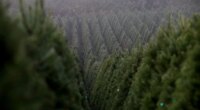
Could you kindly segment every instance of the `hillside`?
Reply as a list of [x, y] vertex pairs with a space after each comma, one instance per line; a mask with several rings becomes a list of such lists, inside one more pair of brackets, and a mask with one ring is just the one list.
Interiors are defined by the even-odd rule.
[[192, 17], [190, 16], [194, 14], [200, 12], [199, 5], [200, 4], [198, 0], [194, 1], [194, 0], [189, 1], [189, 0], [152, 0], [154, 1], [146, 0], [83, 0], [59, 0], [55, 1], [47, 0], [46, 2], [48, 11], [57, 25], [63, 29], [67, 38], [69, 45], [75, 52], [77, 54], [83, 65], [87, 64], [89, 59], [88, 57], [93, 57], [100, 61], [109, 55], [116, 52], [131, 52], [132, 48], [139, 44], [144, 45], [148, 42], [151, 37], [154, 36], [157, 31], [161, 26], [169, 21], [169, 17], [174, 20], [181, 16]]

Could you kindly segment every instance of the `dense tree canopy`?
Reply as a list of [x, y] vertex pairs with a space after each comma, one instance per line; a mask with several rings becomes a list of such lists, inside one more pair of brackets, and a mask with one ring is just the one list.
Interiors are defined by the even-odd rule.
[[178, 26], [175, 26], [171, 23], [169, 23], [168, 27], [161, 30], [158, 32], [156, 39], [152, 40], [149, 44], [142, 49], [140, 48], [133, 50], [131, 54], [123, 55], [109, 58], [101, 64], [102, 65], [97, 72], [97, 77], [91, 92], [92, 92], [91, 100], [96, 110], [132, 110], [130, 109], [144, 110], [199, 110], [198, 103], [200, 101], [199, 76], [199, 69], [200, 60], [199, 62], [200, 48], [200, 16], [195, 16], [190, 20], [183, 20], [181, 19]]

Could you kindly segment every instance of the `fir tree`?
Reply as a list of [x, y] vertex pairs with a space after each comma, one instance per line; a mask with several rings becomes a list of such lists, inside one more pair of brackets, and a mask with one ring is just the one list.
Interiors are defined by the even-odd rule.
[[77, 72], [77, 67], [74, 61], [74, 59], [68, 48], [66, 43], [64, 37], [61, 32], [58, 31], [48, 18], [45, 12], [43, 0], [37, 0], [34, 8], [28, 8], [31, 9], [27, 12], [26, 12], [23, 5], [23, 3], [21, 0], [22, 25], [22, 28], [24, 31], [29, 37], [27, 38], [27, 42], [29, 42], [27, 46], [27, 50], [30, 57], [32, 61], [35, 65], [34, 66], [35, 70], [37, 70], [38, 74], [39, 75], [44, 78], [50, 90], [55, 94], [56, 98], [55, 109], [67, 109], [78, 110], [82, 109], [81, 104], [81, 97], [79, 92]]
[[1, 39], [0, 39], [2, 54], [5, 58], [1, 57], [2, 63], [1, 62], [0, 88], [1, 86], [0, 95], [1, 106], [3, 109], [14, 110], [42, 110], [46, 109], [51, 110], [59, 109], [64, 110], [82, 110], [81, 97], [78, 82], [78, 69], [73, 56], [68, 48], [63, 35], [55, 27], [45, 14], [44, 5], [42, 0], [37, 0], [34, 7], [29, 7], [29, 11], [24, 11], [26, 10], [23, 5], [23, 1], [21, 1], [21, 10], [22, 16], [19, 23], [16, 23], [9, 18], [5, 13], [4, 9], [1, 3], [0, 10], [0, 31]]
[[39, 77], [33, 67], [32, 63], [28, 57], [26, 52], [23, 46], [27, 43], [23, 40], [25, 36], [17, 25], [16, 21], [11, 20], [5, 13], [5, 8], [2, 3], [1, 1], [0, 3], [0, 41], [1, 55], [0, 82], [0, 101], [1, 109], [6, 110], [28, 110], [26, 109], [33, 110], [38, 110], [47, 109], [51, 110], [52, 104], [53, 103], [54, 103], [53, 99], [53, 95], [49, 90], [46, 84], [43, 80], [43, 79]]
[[[99, 67], [101, 71], [97, 71], [97, 78], [94, 87], [99, 89], [94, 89], [92, 98], [96, 97], [95, 98], [95, 102], [99, 102], [95, 106], [100, 110], [111, 110], [109, 109], [127, 110], [135, 109], [146, 110], [198, 110], [199, 96], [199, 63], [199, 52], [200, 48], [199, 44], [200, 40], [199, 38], [200, 32], [200, 16], [196, 16], [191, 20], [180, 19], [179, 23], [175, 26], [170, 22], [167, 27], [160, 31], [157, 35], [156, 39], [152, 41], [146, 46], [138, 53], [136, 50], [134, 54], [129, 54], [121, 56], [109, 58], [102, 63], [103, 67]], [[136, 55], [141, 54], [141, 57]]]

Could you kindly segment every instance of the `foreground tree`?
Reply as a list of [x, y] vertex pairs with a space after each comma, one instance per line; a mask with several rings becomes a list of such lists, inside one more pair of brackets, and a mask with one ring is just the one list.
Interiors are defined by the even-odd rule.
[[[200, 83], [199, 70], [199, 66], [200, 62], [198, 57], [200, 56], [200, 36], [200, 16], [196, 15], [190, 20], [180, 19], [179, 23], [175, 27], [173, 23], [174, 22], [170, 22], [167, 27], [162, 29], [157, 35], [156, 39], [153, 40], [148, 44], [143, 49], [139, 48], [140, 51], [133, 51], [134, 54], [129, 54], [118, 57], [113, 57], [109, 58], [102, 63], [103, 66], [98, 68], [96, 81], [94, 85], [92, 90], [92, 94], [93, 104], [100, 110], [110, 110], [111, 108], [114, 110], [129, 110], [133, 109], [140, 110], [197, 110], [199, 109], [198, 105], [200, 97], [199, 93], [200, 93], [199, 85]], [[108, 65], [108, 61], [113, 61], [111, 62]]]
[[82, 110], [81, 95], [79, 90], [78, 79], [78, 69], [75, 62], [73, 56], [67, 47], [64, 37], [61, 32], [58, 31], [45, 14], [43, 0], [37, 0], [35, 3], [35, 7], [30, 7], [27, 12], [23, 5], [23, 1], [21, 1], [21, 12], [22, 16], [18, 23], [12, 20], [7, 16], [5, 15], [5, 11], [1, 2], [0, 15], [0, 20], [1, 48], [2, 54], [5, 58], [1, 57], [2, 61], [1, 65], [0, 95], [0, 99], [3, 109], [18, 110], [45, 110], [43, 109], [53, 110], [57, 109], [62, 110]]

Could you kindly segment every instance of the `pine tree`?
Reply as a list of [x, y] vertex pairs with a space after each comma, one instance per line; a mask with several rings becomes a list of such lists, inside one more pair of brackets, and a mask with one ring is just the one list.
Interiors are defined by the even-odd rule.
[[50, 90], [55, 94], [56, 98], [55, 109], [67, 109], [78, 110], [82, 109], [81, 104], [81, 97], [79, 92], [77, 72], [77, 67], [74, 61], [74, 59], [68, 48], [66, 43], [64, 37], [61, 32], [58, 31], [48, 18], [45, 12], [43, 0], [37, 0], [34, 9], [30, 8], [28, 12], [25, 11], [22, 0], [21, 2], [22, 24], [22, 28], [27, 35], [29, 36], [27, 39], [28, 44], [26, 49], [27, 49], [29, 55], [34, 65], [35, 70], [37, 70], [38, 75], [39, 75], [44, 78]]
[[185, 31], [187, 32], [183, 38], [185, 40], [184, 44], [188, 43], [187, 47], [186, 48], [186, 56], [184, 61], [182, 65], [181, 66], [180, 72], [175, 84], [176, 86], [176, 88], [173, 94], [171, 95], [173, 96], [175, 100], [169, 107], [170, 110], [185, 109], [196, 110], [200, 109], [198, 105], [198, 104], [200, 101], [200, 91], [199, 86], [200, 88], [200, 84], [199, 80], [200, 80], [199, 74], [199, 70], [200, 66], [199, 67], [200, 62], [199, 58], [200, 54], [200, 44], [199, 46], [200, 40], [200, 36], [199, 38], [200, 32], [200, 16], [195, 16], [192, 20], [189, 26], [189, 29]]
[[43, 1], [41, 0], [37, 0], [34, 7], [29, 7], [29, 11], [24, 11], [26, 10], [23, 5], [23, 1], [21, 1], [21, 10], [22, 16], [18, 23], [16, 23], [9, 18], [9, 17], [5, 15], [5, 11], [1, 3], [0, 5], [0, 33], [1, 37], [0, 42], [2, 54], [5, 58], [1, 58], [2, 62], [0, 72], [1, 72], [0, 79], [0, 88], [1, 86], [0, 95], [0, 100], [2, 109], [15, 110], [42, 110], [46, 109], [51, 110], [59, 109], [64, 110], [82, 110], [81, 96], [78, 83], [78, 68], [73, 56], [68, 48], [63, 35], [56, 28], [49, 19], [45, 13]]
[[1, 55], [0, 82], [0, 103], [1, 109], [6, 110], [38, 110], [47, 109], [51, 110], [52, 104], [53, 103], [54, 103], [53, 99], [53, 95], [49, 90], [46, 84], [43, 80], [43, 79], [39, 77], [33, 67], [32, 63], [26, 54], [27, 54], [24, 48], [25, 43], [23, 39], [27, 35], [24, 35], [18, 26], [16, 22], [16, 21], [11, 20], [5, 13], [5, 8], [2, 3], [1, 1], [0, 4], [0, 43]]
[[[167, 27], [160, 31], [157, 35], [156, 39], [151, 41], [147, 46], [145, 46], [141, 52], [137, 53], [137, 51], [133, 54], [129, 54], [121, 56], [109, 58], [102, 63], [103, 67], [99, 67], [101, 71], [97, 71], [98, 76], [94, 85], [94, 88], [99, 88], [94, 93], [92, 97], [95, 97], [99, 110], [108, 110], [112, 109], [125, 110], [137, 109], [144, 110], [156, 110], [198, 110], [199, 96], [199, 63], [200, 65], [199, 58], [200, 54], [199, 52], [200, 48], [199, 44], [200, 40], [199, 34], [200, 35], [200, 16], [196, 16], [191, 20], [180, 19], [179, 23], [175, 26], [170, 22]], [[111, 67], [115, 64], [115, 68]], [[139, 54], [141, 57], [136, 55]], [[117, 89], [117, 92], [114, 90]]]

